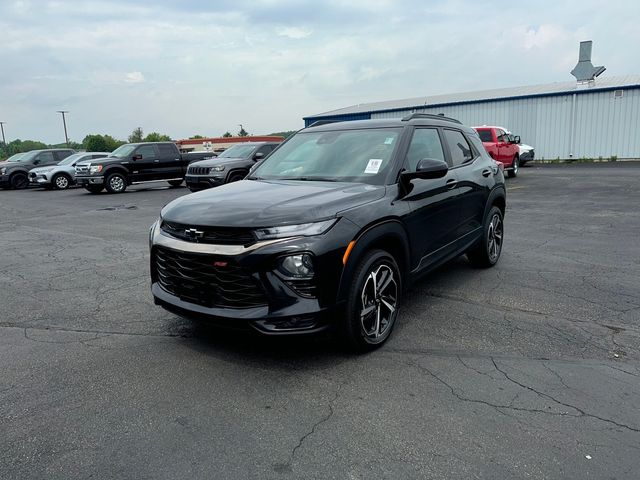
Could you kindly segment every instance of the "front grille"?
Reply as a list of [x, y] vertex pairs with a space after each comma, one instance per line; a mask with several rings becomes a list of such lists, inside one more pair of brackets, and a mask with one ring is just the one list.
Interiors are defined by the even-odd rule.
[[[207, 255], [179, 252], [161, 247], [156, 247], [154, 257], [157, 280], [163, 289], [184, 301], [207, 307], [246, 308], [263, 306], [267, 304], [266, 296], [259, 282], [245, 269], [222, 257]], [[216, 267], [215, 262], [220, 262]]]
[[[256, 240], [252, 230], [243, 228], [221, 227], [203, 227], [164, 221], [161, 226], [161, 230], [171, 236], [185, 241], [201, 243], [224, 245], [240, 245], [247, 246], [253, 244]], [[186, 231], [191, 231], [195, 229], [198, 235]]]
[[190, 166], [189, 165], [187, 174], [192, 175], [208, 175], [209, 173], [210, 167], [194, 166]]

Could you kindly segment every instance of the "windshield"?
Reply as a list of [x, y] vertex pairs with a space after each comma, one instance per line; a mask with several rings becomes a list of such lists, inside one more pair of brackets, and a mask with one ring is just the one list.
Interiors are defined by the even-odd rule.
[[24, 153], [18, 153], [13, 155], [6, 160], [8, 162], [18, 162], [20, 158], [24, 156], [26, 154]]
[[58, 165], [70, 165], [86, 155], [87, 154], [81, 153], [76, 153], [78, 154], [73, 154], [67, 157], [63, 160], [58, 163]]
[[134, 151], [137, 146], [138, 145], [126, 144], [119, 147], [111, 153], [108, 155], [111, 157], [123, 158], [128, 156]]
[[368, 129], [305, 133], [299, 133], [284, 144], [257, 167], [250, 178], [333, 181], [360, 182], [379, 185], [383, 184], [391, 164], [392, 155], [398, 141], [401, 129], [397, 128], [381, 128], [377, 129]]
[[24, 153], [17, 154], [9, 158], [7, 161], [12, 162], [28, 162], [34, 158], [34, 157], [41, 151], [37, 150], [36, 151], [32, 151]]
[[244, 145], [238, 144], [240, 145], [235, 145], [226, 150], [219, 155], [218, 154], [218, 158], [245, 158], [249, 156], [256, 147], [255, 145]]

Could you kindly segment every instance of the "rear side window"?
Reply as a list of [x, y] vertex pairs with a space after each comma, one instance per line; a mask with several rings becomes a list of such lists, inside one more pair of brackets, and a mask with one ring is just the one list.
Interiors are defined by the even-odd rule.
[[142, 146], [137, 149], [136, 153], [142, 155], [143, 160], [144, 159], [149, 158], [155, 158], [156, 156], [155, 149], [153, 145], [144, 145], [146, 146]]
[[482, 142], [493, 142], [491, 130], [479, 130], [477, 131]]
[[418, 162], [422, 159], [429, 158], [445, 161], [443, 150], [440, 138], [437, 130], [433, 128], [420, 128], [415, 130], [407, 155], [406, 167], [408, 171], [413, 172], [416, 170]]
[[53, 152], [47, 151], [45, 152], [41, 152], [36, 158], [34, 163], [37, 164], [46, 164], [55, 162], [56, 160], [54, 156]]
[[444, 132], [445, 140], [447, 143], [451, 154], [452, 166], [456, 167], [473, 160], [474, 156], [472, 149], [468, 142], [462, 133], [458, 131], [445, 129]]
[[168, 157], [176, 154], [175, 148], [171, 145], [167, 144], [159, 144], [158, 147], [160, 155], [160, 156], [164, 157]]

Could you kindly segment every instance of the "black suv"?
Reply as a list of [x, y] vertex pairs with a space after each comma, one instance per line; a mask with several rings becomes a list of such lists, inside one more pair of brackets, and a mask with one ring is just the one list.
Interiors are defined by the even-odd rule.
[[186, 183], [191, 192], [236, 181], [243, 179], [256, 162], [264, 158], [272, 152], [279, 144], [278, 142], [245, 142], [231, 147], [214, 158], [190, 163], [185, 178]]
[[182, 316], [238, 324], [245, 323], [266, 334], [312, 333], [334, 326], [356, 350], [371, 349], [383, 343], [389, 336], [396, 320], [404, 289], [415, 279], [437, 266], [464, 253], [475, 266], [491, 267], [501, 256], [506, 195], [503, 172], [485, 150], [476, 132], [454, 120], [439, 116], [413, 114], [400, 120], [371, 120], [314, 125], [295, 134], [255, 168], [245, 180], [176, 199], [164, 207], [150, 231], [152, 293], [157, 304]]
[[175, 143], [171, 142], [147, 142], [122, 145], [104, 158], [97, 160], [79, 162], [76, 166], [76, 183], [92, 193], [98, 193], [105, 189], [110, 193], [123, 193], [129, 185], [150, 182], [166, 181], [172, 186], [180, 186], [183, 181], [187, 166], [189, 161], [180, 153]]
[[4, 188], [23, 189], [29, 187], [28, 171], [35, 167], [39, 167], [55, 165], [75, 152], [73, 149], [46, 149], [44, 150], [35, 150], [14, 155], [4, 162], [0, 162], [0, 187]]

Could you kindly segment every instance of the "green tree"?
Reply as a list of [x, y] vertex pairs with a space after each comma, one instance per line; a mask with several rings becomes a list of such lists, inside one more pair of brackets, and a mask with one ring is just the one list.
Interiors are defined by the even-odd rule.
[[82, 144], [82, 148], [89, 152], [110, 152], [114, 150], [126, 142], [118, 140], [109, 135], [90, 134], [85, 137]]
[[136, 127], [132, 132], [130, 136], [129, 134], [128, 141], [130, 143], [139, 143], [143, 141], [143, 139], [144, 133], [142, 128], [140, 127]]
[[154, 142], [171, 141], [171, 139], [168, 135], [157, 133], [159, 132], [152, 132], [147, 135], [143, 140], [145, 142]]
[[241, 125], [241, 128], [238, 133], [237, 135], [240, 137], [244, 137], [249, 136], [249, 134]]
[[234, 136], [228, 131], [226, 132], [221, 136], [224, 138], [228, 138]]
[[198, 134], [190, 137], [188, 138], [190, 139], [204, 139], [205, 137], [201, 135]]

